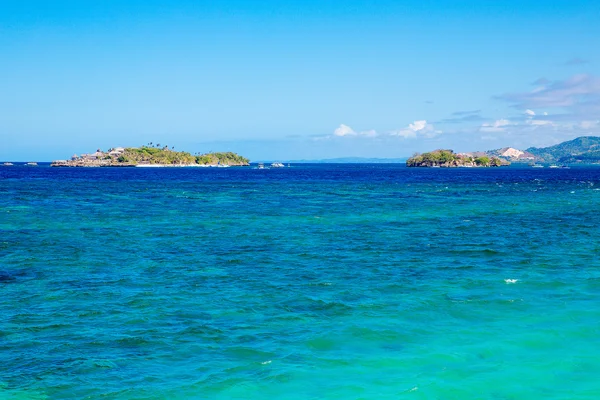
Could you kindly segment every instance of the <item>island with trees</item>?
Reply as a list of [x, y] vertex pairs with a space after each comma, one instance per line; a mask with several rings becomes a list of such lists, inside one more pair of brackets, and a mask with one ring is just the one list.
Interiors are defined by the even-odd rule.
[[418, 153], [409, 158], [406, 163], [407, 167], [493, 167], [498, 167], [511, 164], [507, 160], [497, 157], [491, 157], [484, 153], [455, 153], [451, 150], [445, 150], [442, 149], [420, 154]]
[[56, 167], [210, 167], [249, 166], [249, 159], [232, 152], [222, 152], [198, 153], [194, 154], [183, 151], [177, 151], [172, 147], [150, 144], [139, 147], [117, 147], [104, 151], [98, 149], [95, 153], [74, 155], [68, 160], [57, 160], [52, 162], [51, 166]]

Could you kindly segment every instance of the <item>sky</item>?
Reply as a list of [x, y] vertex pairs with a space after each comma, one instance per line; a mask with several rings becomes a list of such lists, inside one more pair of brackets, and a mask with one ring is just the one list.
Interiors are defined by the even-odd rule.
[[0, 0], [0, 160], [47, 161], [112, 147], [160, 143], [191, 152], [234, 151], [255, 160], [289, 160], [346, 157], [402, 157], [439, 148], [470, 151], [510, 147], [548, 146], [583, 135], [600, 135], [600, 8], [597, 0], [516, 1], [426, 0], [255, 0], [251, 1], [153, 0]]

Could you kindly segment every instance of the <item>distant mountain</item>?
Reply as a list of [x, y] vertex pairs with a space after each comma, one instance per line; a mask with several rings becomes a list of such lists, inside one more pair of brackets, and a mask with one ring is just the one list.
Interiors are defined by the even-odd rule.
[[285, 163], [405, 163], [408, 158], [373, 158], [351, 157], [346, 157], [342, 158], [321, 159], [317, 160], [293, 160], [285, 161]]
[[555, 162], [562, 163], [596, 163], [600, 162], [600, 137], [589, 136], [581, 137], [552, 146], [543, 148], [538, 148], [532, 147], [526, 150], [529, 153], [533, 154], [538, 161], [553, 163]]
[[524, 151], [509, 147], [498, 149], [485, 151], [485, 155], [492, 157], [497, 157], [514, 162], [531, 162], [535, 159], [535, 155], [527, 151]]

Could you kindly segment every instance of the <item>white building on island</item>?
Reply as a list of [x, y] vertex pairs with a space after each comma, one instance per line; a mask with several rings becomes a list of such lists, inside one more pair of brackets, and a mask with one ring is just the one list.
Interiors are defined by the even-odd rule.
[[121, 156], [125, 151], [126, 150], [122, 147], [118, 147], [110, 149], [109, 148], [109, 153], [108, 153], [110, 156], [117, 157]]

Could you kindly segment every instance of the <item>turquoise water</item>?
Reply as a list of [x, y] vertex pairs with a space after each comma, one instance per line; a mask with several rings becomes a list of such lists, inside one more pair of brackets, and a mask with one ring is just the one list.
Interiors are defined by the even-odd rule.
[[311, 165], [280, 169], [68, 169], [0, 167], [0, 398], [7, 399], [594, 399], [600, 398], [600, 169], [409, 169], [396, 165]]

